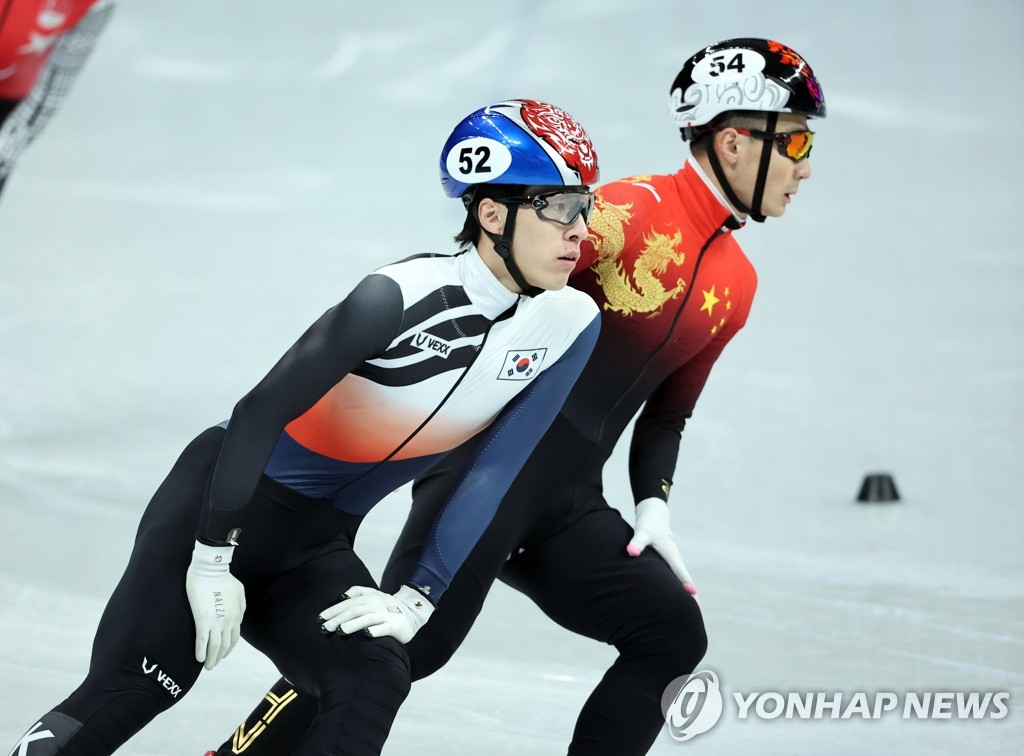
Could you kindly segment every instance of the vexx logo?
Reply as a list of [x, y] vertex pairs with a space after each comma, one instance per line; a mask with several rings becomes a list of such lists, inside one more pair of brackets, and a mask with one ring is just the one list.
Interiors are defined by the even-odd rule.
[[172, 697], [178, 698], [182, 690], [180, 686], [162, 670], [158, 666], [156, 662], [150, 663], [145, 656], [142, 663], [142, 670], [145, 675], [156, 678], [159, 683], [167, 690]]

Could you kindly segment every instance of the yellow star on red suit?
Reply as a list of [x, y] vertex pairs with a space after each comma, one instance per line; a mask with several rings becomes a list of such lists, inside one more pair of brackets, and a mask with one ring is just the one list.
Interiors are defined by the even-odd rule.
[[704, 303], [700, 310], [708, 312], [709, 317], [713, 317], [713, 308], [720, 300], [715, 294], [715, 285], [713, 284], [710, 290], [703, 290], [702, 292], [704, 296]]

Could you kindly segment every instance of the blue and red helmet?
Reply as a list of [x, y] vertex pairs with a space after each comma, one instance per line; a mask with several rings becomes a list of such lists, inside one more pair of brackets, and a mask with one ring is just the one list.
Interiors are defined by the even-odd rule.
[[458, 123], [443, 147], [440, 158], [440, 178], [447, 197], [460, 198], [481, 184], [501, 184], [537, 187], [568, 187], [591, 186], [599, 181], [598, 159], [591, 140], [579, 122], [562, 109], [547, 103], [533, 100], [517, 99], [500, 102], [475, 111]]

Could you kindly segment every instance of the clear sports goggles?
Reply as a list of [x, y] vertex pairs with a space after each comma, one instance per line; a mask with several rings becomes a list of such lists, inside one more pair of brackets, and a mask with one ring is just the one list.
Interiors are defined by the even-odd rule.
[[574, 224], [582, 213], [585, 222], [589, 222], [594, 206], [594, 196], [592, 192], [560, 192], [555, 193], [522, 197], [511, 197], [504, 200], [507, 204], [532, 205], [539, 218], [567, 226]]

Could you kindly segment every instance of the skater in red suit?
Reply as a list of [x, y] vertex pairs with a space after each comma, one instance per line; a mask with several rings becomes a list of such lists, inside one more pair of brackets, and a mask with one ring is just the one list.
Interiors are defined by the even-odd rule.
[[[574, 756], [628, 756], [647, 753], [663, 724], [659, 698], [671, 680], [693, 671], [706, 650], [706, 635], [693, 584], [670, 528], [668, 503], [682, 431], [718, 357], [747, 320], [756, 285], [755, 272], [733, 235], [748, 221], [782, 216], [810, 174], [811, 120], [827, 115], [823, 93], [807, 61], [783, 43], [760, 39], [733, 39], [704, 48], [688, 60], [670, 88], [671, 113], [691, 151], [682, 168], [671, 175], [637, 175], [599, 187], [590, 238], [569, 284], [589, 294], [600, 307], [602, 326], [598, 344], [560, 412], [505, 497], [497, 515], [441, 601], [431, 623], [407, 645], [415, 681], [446, 664], [467, 634], [495, 577], [527, 595], [553, 620], [569, 630], [614, 646], [620, 654], [582, 708], [567, 752]], [[287, 755], [317, 709], [317, 701], [293, 681], [281, 679], [216, 755], [276, 756]], [[460, 454], [416, 480], [412, 512], [385, 571], [383, 586], [394, 586], [427, 539], [430, 523], [456, 480]], [[629, 473], [636, 510], [633, 528], [604, 498], [602, 469], [629, 422], [639, 412], [630, 444]], [[425, 750], [441, 752], [444, 744], [422, 744]]]

